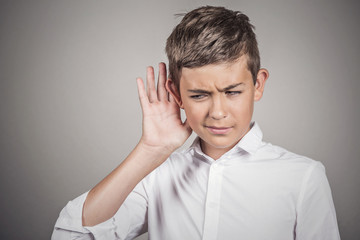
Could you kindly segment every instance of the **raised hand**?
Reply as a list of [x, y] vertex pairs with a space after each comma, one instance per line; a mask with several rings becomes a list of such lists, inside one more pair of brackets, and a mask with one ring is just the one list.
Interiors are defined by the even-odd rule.
[[139, 143], [121, 164], [117, 167], [88, 193], [84, 206], [82, 214], [82, 222], [83, 226], [93, 226], [105, 221], [115, 214], [126, 198], [136, 185], [146, 176], [166, 160], [170, 154], [183, 144], [190, 135], [192, 131], [186, 121], [183, 123], [180, 117], [180, 108], [172, 97], [167, 92], [165, 88], [166, 78], [166, 67], [164, 63], [159, 63], [159, 76], [157, 88], [155, 87], [154, 72], [153, 67], [148, 67], [147, 72], [147, 85], [145, 90], [144, 81], [140, 78], [137, 79], [138, 91], [143, 114], [143, 132]]
[[186, 120], [183, 124], [180, 117], [180, 109], [179, 107], [173, 98], [166, 90], [165, 86], [167, 74], [166, 73], [166, 65], [163, 63], [159, 63], [159, 76], [157, 86], [156, 88], [155, 85], [154, 69], [151, 67], [147, 67], [146, 90], [142, 78], [137, 79], [138, 92], [143, 114], [143, 121], [142, 125], [143, 131], [140, 142], [151, 148], [158, 149], [163, 151], [172, 152], [182, 145], [190, 135], [192, 131]]

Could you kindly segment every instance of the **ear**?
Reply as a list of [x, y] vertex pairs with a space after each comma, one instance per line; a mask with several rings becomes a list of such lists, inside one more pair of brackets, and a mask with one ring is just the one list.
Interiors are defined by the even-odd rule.
[[269, 72], [265, 69], [264, 68], [260, 69], [257, 75], [256, 83], [255, 84], [254, 101], [258, 101], [262, 98], [265, 85], [266, 81], [267, 80], [269, 76]]
[[174, 99], [178, 106], [183, 109], [183, 104], [181, 98], [180, 93], [174, 82], [170, 79], [167, 79], [165, 86], [167, 91], [169, 92]]

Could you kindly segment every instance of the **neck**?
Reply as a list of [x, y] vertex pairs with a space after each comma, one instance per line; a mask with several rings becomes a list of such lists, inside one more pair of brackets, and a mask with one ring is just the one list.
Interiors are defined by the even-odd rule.
[[223, 148], [217, 148], [213, 146], [209, 146], [211, 145], [205, 143], [201, 138], [200, 140], [200, 145], [202, 152], [206, 154], [208, 156], [215, 160], [219, 159], [219, 158], [235, 146], [236, 144], [235, 145]]

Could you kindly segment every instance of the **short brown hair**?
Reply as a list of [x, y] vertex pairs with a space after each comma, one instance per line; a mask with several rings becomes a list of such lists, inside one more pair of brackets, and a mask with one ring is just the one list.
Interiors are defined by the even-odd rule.
[[247, 66], [253, 77], [254, 83], [258, 72], [260, 68], [260, 59], [256, 36], [253, 30], [254, 26], [249, 22], [249, 18], [245, 15], [238, 11], [229, 10], [223, 7], [204, 6], [193, 10], [185, 15], [181, 21], [175, 28], [167, 40], [166, 47], [166, 51], [169, 61], [169, 76], [179, 90], [182, 67], [190, 68], [201, 67], [209, 64], [228, 63], [234, 62], [243, 55], [247, 55]]

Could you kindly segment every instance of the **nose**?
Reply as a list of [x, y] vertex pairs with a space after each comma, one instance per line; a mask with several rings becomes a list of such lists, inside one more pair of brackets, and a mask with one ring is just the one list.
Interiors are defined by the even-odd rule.
[[212, 100], [210, 109], [209, 110], [209, 115], [212, 119], [216, 120], [219, 120], [227, 117], [226, 105], [223, 99], [220, 98], [222, 97], [214, 97]]

